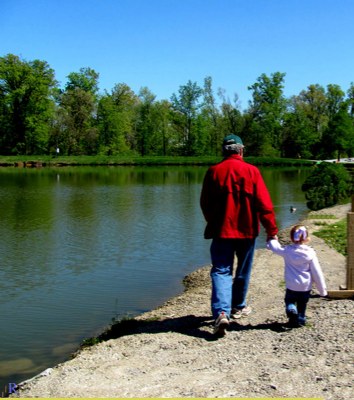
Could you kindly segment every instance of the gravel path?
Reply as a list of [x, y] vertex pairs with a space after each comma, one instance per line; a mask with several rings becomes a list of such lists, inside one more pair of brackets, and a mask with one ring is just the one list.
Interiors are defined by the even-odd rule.
[[[308, 309], [308, 326], [296, 329], [289, 329], [285, 326], [283, 266], [283, 259], [264, 249], [257, 250], [249, 294], [249, 304], [255, 309], [251, 315], [231, 324], [230, 329], [225, 337], [217, 339], [212, 335], [213, 322], [210, 316], [210, 288], [209, 267], [204, 267], [185, 278], [186, 289], [183, 294], [172, 299], [161, 307], [127, 322], [107, 336], [102, 343], [82, 350], [72, 359], [46, 371], [33, 379], [22, 384], [17, 397], [247, 397], [315, 397], [330, 400], [350, 399], [354, 397], [354, 334], [353, 327], [354, 300], [329, 300], [317, 297], [310, 298]], [[311, 245], [316, 249], [329, 289], [337, 289], [346, 279], [346, 261], [344, 257], [325, 245], [322, 240], [312, 235]], [[339, 218], [345, 217], [349, 210], [349, 205], [332, 207], [317, 213], [332, 214]], [[319, 228], [310, 219], [303, 222], [309, 227], [310, 233]], [[287, 241], [288, 234], [286, 230], [279, 236], [283, 243]]]

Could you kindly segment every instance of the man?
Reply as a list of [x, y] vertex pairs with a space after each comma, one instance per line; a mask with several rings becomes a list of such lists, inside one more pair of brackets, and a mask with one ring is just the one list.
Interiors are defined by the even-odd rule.
[[[278, 230], [271, 198], [258, 168], [245, 162], [243, 158], [244, 147], [241, 138], [232, 134], [224, 138], [222, 147], [224, 158], [221, 162], [209, 168], [204, 179], [200, 201], [201, 208], [207, 223], [204, 235], [205, 239], [212, 239], [210, 250], [212, 265], [211, 271], [212, 289], [211, 307], [213, 316], [215, 320], [214, 333], [223, 336], [229, 324], [230, 317], [237, 318], [249, 315], [251, 309], [246, 303], [246, 299], [251, 272], [256, 238], [259, 234], [260, 222], [265, 228], [268, 238], [276, 237]], [[233, 278], [233, 268], [235, 253], [237, 258], [237, 267], [234, 279]]]

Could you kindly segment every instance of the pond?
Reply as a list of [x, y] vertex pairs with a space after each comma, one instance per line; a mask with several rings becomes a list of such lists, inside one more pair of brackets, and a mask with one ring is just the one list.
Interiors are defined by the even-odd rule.
[[[68, 358], [71, 352], [75, 351], [83, 339], [97, 335], [115, 319], [139, 314], [159, 306], [169, 298], [183, 291], [182, 280], [185, 275], [209, 263], [209, 241], [202, 238], [205, 224], [199, 205], [200, 190], [207, 167], [75, 167], [30, 169], [0, 168], [0, 261], [0, 316], [0, 384], [3, 388], [8, 382], [20, 382]], [[307, 210], [301, 187], [310, 170], [289, 168], [260, 168], [272, 197], [280, 229], [295, 223]], [[263, 230], [257, 242], [258, 247], [264, 247], [265, 238]], [[297, 213], [290, 213], [290, 206], [296, 207]]]

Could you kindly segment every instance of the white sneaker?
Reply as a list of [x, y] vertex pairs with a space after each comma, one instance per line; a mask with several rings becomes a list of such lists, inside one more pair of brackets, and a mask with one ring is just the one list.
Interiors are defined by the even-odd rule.
[[242, 317], [247, 316], [252, 312], [252, 308], [249, 306], [247, 306], [241, 309], [232, 309], [231, 314], [231, 318], [236, 319], [238, 319]]
[[213, 333], [220, 336], [224, 336], [226, 333], [226, 329], [228, 328], [229, 324], [229, 320], [225, 312], [221, 312], [215, 322], [214, 328], [214, 332]]

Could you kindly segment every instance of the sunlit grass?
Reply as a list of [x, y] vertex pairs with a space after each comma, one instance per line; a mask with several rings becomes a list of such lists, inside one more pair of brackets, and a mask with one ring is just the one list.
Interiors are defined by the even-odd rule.
[[313, 214], [309, 216], [309, 219], [315, 220], [316, 219], [336, 219], [336, 216], [332, 214]]
[[329, 224], [324, 226], [323, 228], [318, 231], [312, 234], [323, 239], [326, 243], [328, 245], [333, 248], [338, 252], [347, 257], [347, 222], [346, 218], [333, 224]]
[[[210, 165], [219, 162], [222, 158], [221, 154], [216, 156], [141, 156], [132, 154], [122, 155], [110, 156], [106, 155], [80, 156], [43, 155], [23, 156], [0, 156], [0, 166], [11, 166], [26, 163], [40, 163], [44, 166], [65, 165], [145, 165]], [[313, 162], [308, 160], [268, 157], [245, 157], [245, 161], [255, 165], [274, 166], [298, 166], [309, 167], [313, 165]]]

